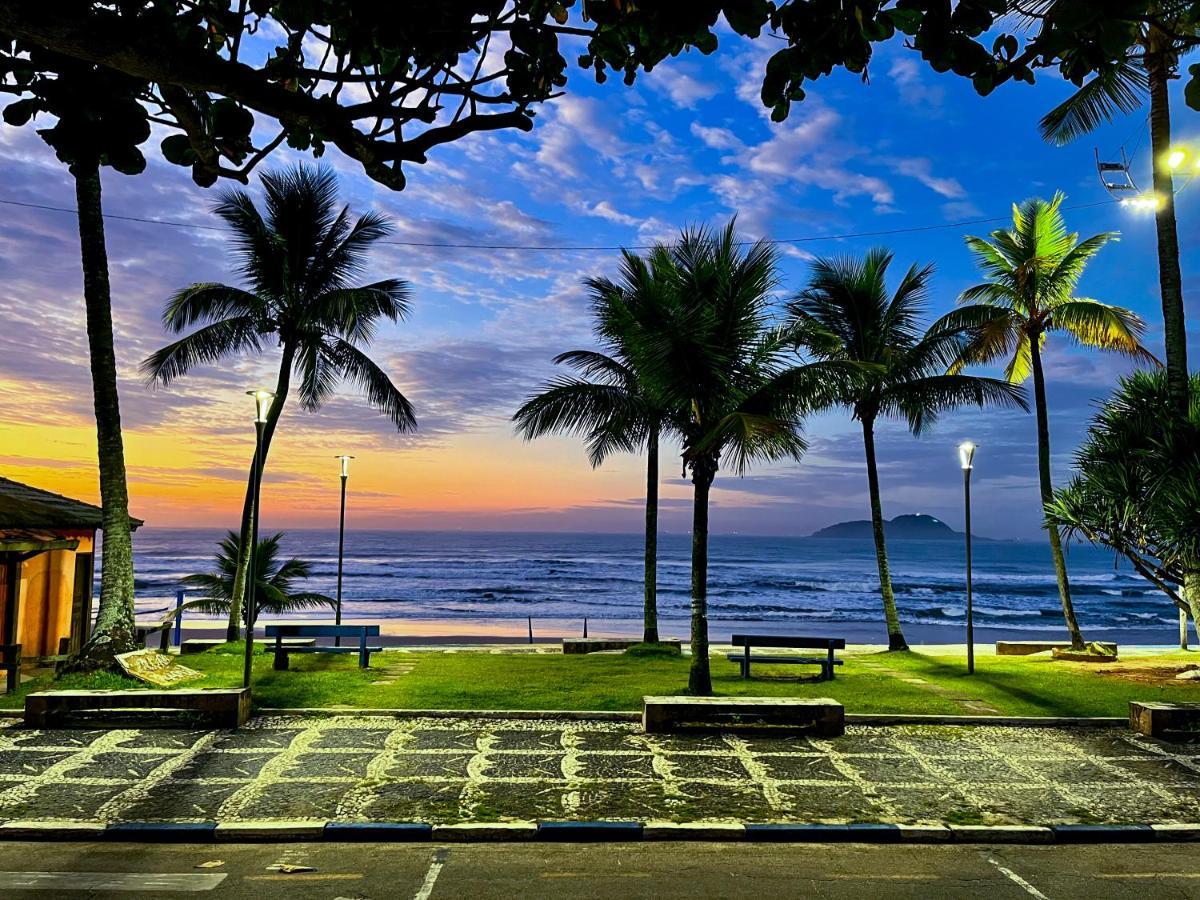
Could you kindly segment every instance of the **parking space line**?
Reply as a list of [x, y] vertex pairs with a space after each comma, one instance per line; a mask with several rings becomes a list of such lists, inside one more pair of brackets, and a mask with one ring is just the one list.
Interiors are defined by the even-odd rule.
[[1049, 898], [1035, 887], [1012, 870], [1001, 864], [993, 858], [989, 858], [988, 862], [994, 866], [998, 871], [1029, 894], [1039, 900], [1049, 900]]
[[421, 887], [414, 896], [414, 900], [429, 900], [437, 880], [444, 865], [449, 851], [445, 849], [441, 849], [434, 852], [432, 860]]

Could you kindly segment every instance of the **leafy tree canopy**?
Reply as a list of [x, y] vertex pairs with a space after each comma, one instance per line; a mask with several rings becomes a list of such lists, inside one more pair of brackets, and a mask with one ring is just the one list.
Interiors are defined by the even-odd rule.
[[[779, 121], [805, 96], [805, 84], [842, 67], [865, 76], [874, 44], [900, 37], [935, 69], [969, 77], [983, 95], [1009, 79], [1031, 82], [1037, 69], [1053, 67], [1074, 84], [1111, 76], [1151, 31], [1180, 53], [1194, 47], [1199, 3], [1164, 0], [887, 0], [667, 0], [648, 4], [613, 0], [412, 0], [402, 3], [326, 0], [10, 0], [0, 6], [0, 89], [19, 96], [4, 112], [10, 124], [23, 124], [40, 111], [59, 117], [72, 102], [85, 102], [95, 113], [73, 128], [94, 140], [103, 129], [103, 161], [123, 171], [137, 171], [151, 122], [166, 130], [160, 150], [168, 161], [190, 167], [195, 181], [208, 186], [222, 175], [244, 181], [251, 169], [281, 143], [320, 155], [330, 143], [360, 163], [371, 178], [392, 189], [404, 188], [404, 163], [423, 163], [432, 148], [481, 131], [531, 128], [536, 106], [562, 92], [572, 57], [601, 81], [616, 71], [629, 83], [667, 58], [693, 48], [709, 54], [718, 46], [716, 27], [722, 17], [737, 34], [756, 38], [767, 28], [780, 43], [763, 72], [762, 99]], [[120, 83], [100, 126], [99, 81], [94, 96], [65, 97], [59, 78], [80, 66]], [[1200, 109], [1199, 66], [1193, 66], [1188, 103]], [[74, 136], [46, 137], [68, 159]]]

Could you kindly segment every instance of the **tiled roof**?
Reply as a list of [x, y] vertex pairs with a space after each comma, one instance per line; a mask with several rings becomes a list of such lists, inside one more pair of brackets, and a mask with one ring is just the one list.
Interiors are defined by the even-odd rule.
[[[18, 528], [31, 529], [70, 529], [74, 528], [99, 529], [102, 523], [102, 510], [96, 506], [0, 477], [0, 529]], [[131, 526], [135, 528], [143, 524], [141, 520], [131, 517]]]

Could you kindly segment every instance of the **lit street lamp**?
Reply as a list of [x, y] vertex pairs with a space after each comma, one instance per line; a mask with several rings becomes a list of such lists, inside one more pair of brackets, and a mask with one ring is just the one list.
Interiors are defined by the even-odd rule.
[[[344, 538], [346, 497], [348, 474], [348, 462], [355, 457], [347, 455], [340, 455], [335, 457], [341, 461], [340, 482], [341, 489], [340, 496], [339, 533], [335, 617], [335, 625], [341, 625], [342, 619], [342, 597]], [[336, 636], [335, 641], [335, 646], [340, 646], [340, 636]]]
[[970, 479], [976, 445], [969, 441], [963, 441], [958, 448], [960, 464], [963, 471], [964, 481], [965, 515], [966, 577], [966, 620], [967, 666], [968, 674], [974, 674], [972, 572]]
[[246, 636], [243, 681], [243, 687], [249, 688], [251, 680], [254, 629], [258, 610], [258, 591], [256, 565], [256, 551], [258, 542], [260, 495], [263, 462], [262, 457], [263, 434], [272, 402], [276, 396], [274, 392], [260, 389], [246, 392], [254, 398], [256, 415], [255, 419], [256, 441], [253, 470], [252, 513], [248, 558], [247, 585], [245, 605], [246, 627]]

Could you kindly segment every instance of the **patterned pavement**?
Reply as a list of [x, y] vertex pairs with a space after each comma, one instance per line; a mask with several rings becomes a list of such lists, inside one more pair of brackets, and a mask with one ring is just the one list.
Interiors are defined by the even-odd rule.
[[1200, 822], [1200, 744], [1169, 744], [1137, 737], [1117, 729], [1042, 729], [916, 726], [883, 728], [851, 727], [843, 738], [644, 735], [636, 726], [592, 721], [416, 719], [341, 716], [324, 718], [258, 718], [240, 732], [133, 729], [106, 731], [0, 729], [0, 820], [181, 821], [292, 819], [452, 822], [459, 821], [595, 819], [1044, 824], [1067, 822]]

